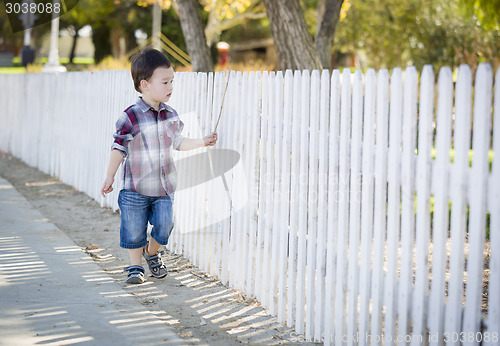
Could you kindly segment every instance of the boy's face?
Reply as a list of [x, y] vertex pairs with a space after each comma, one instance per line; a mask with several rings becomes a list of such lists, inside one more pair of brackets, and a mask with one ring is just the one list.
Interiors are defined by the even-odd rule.
[[172, 67], [168, 68], [164, 67], [160, 67], [155, 69], [149, 81], [141, 80], [141, 88], [143, 96], [146, 96], [153, 101], [158, 102], [167, 102], [170, 98], [173, 91], [173, 84], [174, 72]]

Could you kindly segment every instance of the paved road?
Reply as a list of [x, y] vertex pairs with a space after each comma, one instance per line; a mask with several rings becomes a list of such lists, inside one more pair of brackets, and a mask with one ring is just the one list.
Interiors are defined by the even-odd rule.
[[100, 345], [180, 345], [184, 343], [163, 320], [145, 308], [101, 269], [67, 236], [41, 214], [4, 179], [0, 178], [0, 345], [66, 344]]

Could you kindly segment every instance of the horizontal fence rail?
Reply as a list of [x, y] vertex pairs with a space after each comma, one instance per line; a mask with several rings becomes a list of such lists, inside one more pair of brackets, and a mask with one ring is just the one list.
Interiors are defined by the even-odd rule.
[[[436, 76], [429, 65], [418, 75], [414, 67], [389, 71], [311, 71], [203, 73], [175, 73], [175, 91], [170, 102], [185, 123], [184, 137], [200, 137], [214, 130], [220, 110], [219, 141], [215, 147], [174, 153], [179, 177], [174, 206], [176, 226], [167, 248], [190, 258], [195, 265], [258, 301], [282, 322], [294, 327], [303, 339], [331, 344], [436, 344], [499, 345], [500, 322], [500, 160], [492, 155], [500, 152], [500, 70], [496, 74], [495, 89], [493, 72], [489, 64], [481, 64], [473, 76], [469, 67], [463, 64], [454, 76], [451, 68], [442, 68]], [[127, 71], [0, 75], [0, 148], [83, 192], [116, 211], [119, 186], [104, 200], [99, 193], [109, 157], [115, 123], [121, 111], [134, 102], [137, 96]]]

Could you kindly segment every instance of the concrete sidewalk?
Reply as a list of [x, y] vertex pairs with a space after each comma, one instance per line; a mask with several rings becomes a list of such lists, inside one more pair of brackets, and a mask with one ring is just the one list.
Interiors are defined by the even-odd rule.
[[146, 345], [185, 344], [163, 319], [149, 311], [109, 276], [67, 236], [41, 214], [4, 179], [0, 178], [0, 345], [64, 344], [107, 345]]

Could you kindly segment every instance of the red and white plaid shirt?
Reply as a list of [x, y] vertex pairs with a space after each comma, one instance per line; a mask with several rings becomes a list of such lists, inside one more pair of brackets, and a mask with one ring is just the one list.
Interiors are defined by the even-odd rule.
[[121, 178], [122, 188], [134, 191], [140, 194], [148, 196], [163, 196], [167, 194], [173, 198], [177, 183], [177, 172], [173, 161], [172, 150], [178, 148], [183, 139], [181, 132], [184, 126], [176, 111], [168, 105], [161, 103], [158, 112], [140, 97], [135, 104], [127, 108], [121, 115], [116, 124], [116, 133], [112, 136], [115, 138], [112, 148], [120, 151], [124, 157], [123, 166], [123, 174]]

